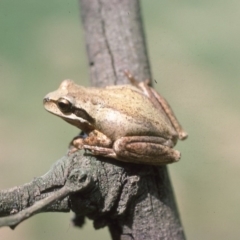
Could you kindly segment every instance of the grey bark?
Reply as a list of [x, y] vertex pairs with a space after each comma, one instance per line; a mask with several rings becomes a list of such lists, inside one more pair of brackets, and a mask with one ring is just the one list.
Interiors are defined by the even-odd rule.
[[[9, 226], [13, 228], [21, 222], [34, 214], [49, 211], [65, 212], [71, 210], [76, 214], [73, 223], [77, 226], [83, 226], [85, 217], [93, 219], [95, 229], [108, 226], [113, 240], [122, 239], [153, 239], [185, 239], [178, 213], [170, 181], [166, 167], [131, 164], [101, 157], [94, 157], [83, 150], [70, 155], [66, 155], [61, 159], [44, 175], [25, 185], [6, 190], [0, 191], [0, 226]], [[89, 58], [90, 73], [92, 85], [99, 86], [128, 83], [122, 71], [128, 68], [138, 79], [143, 80], [151, 77], [143, 31], [139, 2], [135, 0], [96, 0], [92, 1], [86, 0], [80, 0], [82, 18], [86, 39], [87, 51]]]
[[141, 80], [144, 80], [151, 77], [150, 74], [150, 69], [145, 42], [139, 2], [135, 0], [131, 1], [127, 0], [114, 0], [110, 1], [106, 0], [99, 0], [93, 1], [81, 0], [80, 2], [82, 22], [85, 32], [86, 44], [90, 70], [90, 78], [92, 85], [97, 86], [116, 85], [125, 83], [129, 83], [128, 79], [124, 76], [123, 70], [129, 69], [132, 74], [136, 76]]

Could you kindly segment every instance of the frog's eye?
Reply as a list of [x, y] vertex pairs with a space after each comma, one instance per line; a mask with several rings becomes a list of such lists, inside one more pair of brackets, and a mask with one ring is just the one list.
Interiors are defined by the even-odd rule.
[[57, 102], [58, 108], [64, 113], [71, 113], [72, 107], [72, 103], [68, 100], [64, 98], [59, 98]]

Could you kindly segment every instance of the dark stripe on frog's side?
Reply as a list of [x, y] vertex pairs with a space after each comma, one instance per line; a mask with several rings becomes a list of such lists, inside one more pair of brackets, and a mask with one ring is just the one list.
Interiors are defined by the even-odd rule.
[[95, 119], [90, 116], [84, 109], [74, 108], [73, 109], [72, 113], [81, 118], [89, 122], [89, 123], [93, 124], [95, 123]]

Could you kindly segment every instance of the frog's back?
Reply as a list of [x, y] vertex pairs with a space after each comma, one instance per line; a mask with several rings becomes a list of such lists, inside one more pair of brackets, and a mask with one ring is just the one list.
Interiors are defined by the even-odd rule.
[[[99, 114], [105, 114], [106, 116], [105, 123], [102, 122], [98, 125], [101, 126], [102, 130], [111, 132], [114, 136], [114, 127], [121, 128], [121, 136], [132, 135], [151, 135], [160, 136], [164, 137], [169, 138], [175, 133], [170, 122], [163, 110], [160, 110], [155, 107], [148, 97], [143, 94], [141, 90], [133, 86], [129, 85], [120, 85], [118, 86], [112, 86], [101, 89], [91, 89], [95, 92], [94, 94], [99, 102], [96, 105]], [[113, 130], [109, 127], [113, 124]], [[101, 119], [100, 117], [95, 119]]]

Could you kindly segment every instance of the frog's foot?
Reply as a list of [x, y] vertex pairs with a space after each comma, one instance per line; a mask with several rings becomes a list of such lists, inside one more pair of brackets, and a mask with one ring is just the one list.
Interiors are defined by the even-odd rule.
[[124, 73], [125, 75], [131, 83], [133, 85], [141, 89], [142, 89], [140, 85], [141, 84], [150, 85], [150, 79], [146, 79], [145, 81], [141, 81], [141, 82], [136, 79], [130, 72], [131, 71], [125, 70], [124, 69]]
[[70, 155], [81, 149], [83, 149], [83, 138], [79, 137], [81, 136], [76, 136], [76, 138], [75, 136], [71, 142], [70, 142], [68, 151], [68, 155]]
[[67, 155], [68, 153], [68, 157], [69, 156], [79, 150], [79, 148], [76, 148], [71, 146], [68, 150]]
[[83, 149], [84, 143], [84, 139], [79, 137], [76, 137], [71, 141], [70, 146], [71, 147], [77, 149]]
[[113, 158], [117, 158], [116, 155], [116, 154], [113, 150], [112, 148], [107, 148], [103, 147], [95, 146], [84, 145], [84, 149], [91, 151], [92, 154], [95, 155], [100, 155], [106, 157]]

